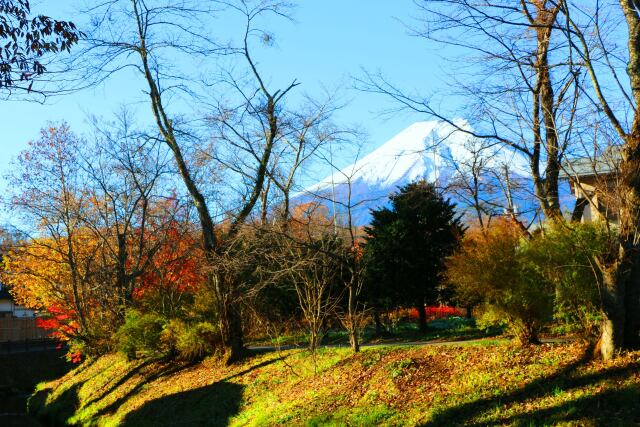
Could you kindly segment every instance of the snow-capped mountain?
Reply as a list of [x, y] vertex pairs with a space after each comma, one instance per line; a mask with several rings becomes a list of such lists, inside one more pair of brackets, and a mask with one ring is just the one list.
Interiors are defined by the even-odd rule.
[[[311, 199], [320, 199], [331, 211], [335, 208], [338, 213], [346, 211], [344, 207], [350, 201], [355, 224], [365, 224], [369, 222], [371, 209], [377, 208], [388, 202], [388, 196], [402, 186], [408, 183], [423, 179], [443, 186], [460, 178], [475, 165], [481, 164], [483, 169], [499, 171], [505, 170], [516, 181], [529, 176], [528, 165], [525, 159], [516, 153], [494, 147], [487, 147], [483, 141], [479, 141], [466, 133], [445, 122], [434, 121], [416, 122], [404, 130], [372, 152], [350, 165], [307, 188], [295, 198], [300, 201], [307, 201]], [[499, 192], [497, 182], [484, 182], [483, 189]], [[464, 209], [462, 197], [456, 197], [455, 191], [448, 195]], [[470, 129], [467, 123], [461, 120], [455, 124], [463, 129]], [[497, 176], [492, 180], [496, 181], [501, 179]]]

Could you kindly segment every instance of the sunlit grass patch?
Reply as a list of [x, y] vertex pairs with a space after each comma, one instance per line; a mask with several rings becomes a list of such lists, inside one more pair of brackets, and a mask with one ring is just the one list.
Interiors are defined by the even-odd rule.
[[307, 350], [259, 353], [233, 366], [227, 366], [217, 359], [211, 358], [192, 366], [180, 366], [159, 361], [145, 364], [128, 362], [118, 356], [106, 356], [80, 367], [60, 380], [41, 385], [36, 405], [41, 416], [75, 422], [80, 425], [115, 426], [214, 425], [249, 426], [278, 425], [462, 425], [466, 424], [531, 425], [598, 425], [640, 421], [640, 409], [637, 404], [640, 394], [640, 353], [630, 353], [609, 363], [589, 361], [584, 347], [577, 343], [554, 344], [517, 348], [502, 342], [479, 345], [453, 346], [393, 346], [366, 348], [355, 356], [346, 348], [324, 348], [319, 351], [315, 360]]

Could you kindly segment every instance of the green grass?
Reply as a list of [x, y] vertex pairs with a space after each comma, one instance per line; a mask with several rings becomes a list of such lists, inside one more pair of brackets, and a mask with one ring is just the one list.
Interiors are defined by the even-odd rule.
[[256, 354], [239, 364], [228, 367], [213, 359], [194, 365], [155, 362], [151, 363], [129, 362], [115, 354], [83, 365], [61, 379], [43, 384], [31, 400], [33, 411], [51, 423], [71, 422], [80, 425], [105, 426], [230, 426], [295, 425], [305, 426], [336, 425], [407, 425], [428, 426], [461, 425], [628, 425], [640, 422], [640, 352], [629, 353], [610, 363], [588, 361], [588, 352], [578, 343], [544, 345], [519, 349], [501, 341], [497, 344], [472, 342], [465, 346], [382, 347], [368, 348], [353, 356], [347, 348], [324, 348], [319, 351], [316, 368], [308, 352], [301, 350]]

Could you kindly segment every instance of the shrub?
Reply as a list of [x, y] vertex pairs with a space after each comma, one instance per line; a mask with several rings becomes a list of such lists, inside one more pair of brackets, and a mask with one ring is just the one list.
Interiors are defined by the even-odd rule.
[[220, 333], [219, 328], [208, 322], [188, 323], [177, 319], [170, 322], [162, 335], [162, 341], [166, 347], [171, 348], [175, 351], [180, 359], [192, 361], [200, 359], [214, 352], [218, 340], [219, 342]]
[[[463, 316], [464, 312], [456, 307], [448, 306], [425, 306], [425, 310], [428, 321], [432, 321], [438, 319], [442, 319], [450, 317], [459, 316]], [[413, 320], [419, 320], [419, 315], [418, 310], [414, 308], [409, 310], [409, 318]]]
[[590, 223], [591, 224], [551, 225], [545, 229], [545, 233], [530, 243], [530, 253], [541, 273], [554, 285], [555, 291], [554, 317], [559, 323], [561, 332], [574, 332], [590, 341], [599, 335], [599, 329], [602, 318], [598, 285], [600, 281], [600, 273], [594, 259], [607, 251], [613, 236], [602, 224]]
[[460, 248], [447, 262], [447, 279], [461, 300], [477, 300], [482, 302], [481, 324], [506, 322], [520, 343], [525, 344], [538, 342], [538, 333], [543, 324], [551, 318], [553, 310], [553, 287], [537, 266], [532, 256], [529, 243], [524, 237], [520, 229], [510, 222], [501, 220], [493, 222], [492, 226], [484, 231], [474, 230], [468, 232]]
[[156, 314], [150, 313], [144, 313], [134, 310], [128, 310], [125, 317], [125, 322], [118, 330], [116, 334], [117, 349], [124, 354], [131, 360], [140, 356], [145, 357], [151, 357], [159, 355], [163, 352], [161, 337], [164, 329], [167, 323], [166, 319]]

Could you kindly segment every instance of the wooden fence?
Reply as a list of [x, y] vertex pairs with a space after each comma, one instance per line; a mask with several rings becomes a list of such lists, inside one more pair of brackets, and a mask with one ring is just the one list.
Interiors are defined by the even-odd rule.
[[27, 318], [0, 318], [0, 342], [39, 341], [47, 339], [49, 332], [36, 326], [36, 318], [31, 317]]

